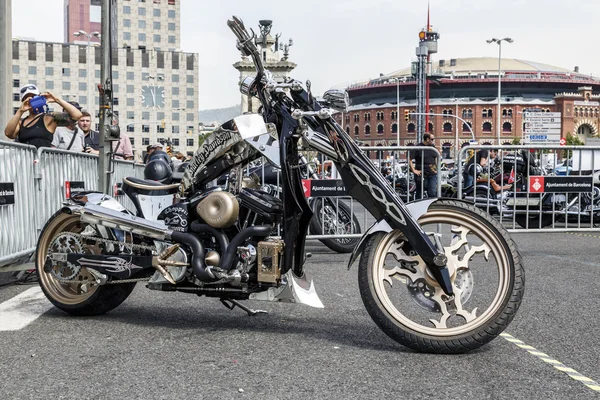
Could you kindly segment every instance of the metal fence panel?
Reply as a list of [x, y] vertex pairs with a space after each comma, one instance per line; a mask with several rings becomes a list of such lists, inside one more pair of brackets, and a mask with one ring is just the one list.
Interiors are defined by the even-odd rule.
[[38, 197], [35, 189], [33, 168], [36, 151], [35, 147], [31, 146], [0, 141], [0, 182], [14, 182], [14, 204], [8, 205], [0, 205], [0, 267], [21, 258], [26, 258], [34, 251], [37, 237], [37, 227], [35, 218], [32, 218], [38, 203]]

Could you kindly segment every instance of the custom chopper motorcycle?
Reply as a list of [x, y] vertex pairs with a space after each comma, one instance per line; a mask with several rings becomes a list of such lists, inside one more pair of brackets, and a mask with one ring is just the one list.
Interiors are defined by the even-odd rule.
[[[349, 267], [360, 257], [358, 272], [360, 295], [372, 319], [389, 337], [417, 351], [458, 354], [481, 346], [498, 336], [515, 316], [524, 292], [524, 271], [516, 245], [502, 227], [475, 207], [458, 200], [427, 199], [406, 206], [374, 165], [331, 116], [333, 107], [344, 108], [348, 102], [345, 91], [326, 92], [320, 105], [299, 81], [276, 82], [262, 64], [253, 33], [248, 32], [240, 19], [234, 17], [227, 23], [237, 38], [237, 49], [253, 60], [258, 75], [246, 78], [240, 85], [242, 92], [261, 99], [263, 115], [245, 114], [219, 127], [200, 145], [178, 186], [125, 177], [123, 187], [145, 219], [130, 214], [115, 200], [98, 193], [83, 193], [49, 219], [39, 238], [36, 259], [41, 288], [55, 306], [73, 315], [93, 315], [107, 312], [122, 303], [132, 291], [137, 281], [147, 281], [148, 289], [185, 292], [217, 298], [229, 308], [240, 307], [251, 315], [257, 313], [239, 301], [252, 300], [299, 303], [323, 308], [312, 281], [305, 274], [305, 240], [313, 211], [304, 197], [297, 153], [302, 145], [321, 152], [334, 161], [349, 193], [373, 215], [377, 222], [366, 231], [350, 257]], [[260, 156], [281, 167], [282, 200], [265, 193], [256, 182], [243, 178], [242, 167]], [[227, 172], [230, 176], [229, 188], [213, 187], [211, 183]], [[271, 237], [275, 223], [281, 223], [281, 237]]]

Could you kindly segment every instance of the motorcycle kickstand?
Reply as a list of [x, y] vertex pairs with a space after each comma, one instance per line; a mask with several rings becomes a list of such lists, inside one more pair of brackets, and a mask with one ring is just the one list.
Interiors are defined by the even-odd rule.
[[227, 308], [231, 310], [233, 310], [236, 306], [248, 313], [248, 316], [253, 316], [259, 314], [263, 314], [261, 313], [267, 314], [268, 312], [264, 310], [256, 310], [246, 307], [236, 300], [230, 299], [220, 299], [220, 302]]

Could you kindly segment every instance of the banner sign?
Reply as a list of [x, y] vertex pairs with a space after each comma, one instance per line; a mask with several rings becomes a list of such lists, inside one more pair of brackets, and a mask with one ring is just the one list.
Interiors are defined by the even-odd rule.
[[334, 197], [347, 196], [345, 186], [342, 180], [329, 179], [319, 180], [307, 179], [303, 179], [302, 182], [304, 190], [305, 197]]
[[531, 193], [591, 193], [593, 188], [593, 176], [529, 176], [529, 189]]
[[14, 203], [14, 183], [12, 182], [0, 182], [0, 206], [11, 205], [15, 204]]

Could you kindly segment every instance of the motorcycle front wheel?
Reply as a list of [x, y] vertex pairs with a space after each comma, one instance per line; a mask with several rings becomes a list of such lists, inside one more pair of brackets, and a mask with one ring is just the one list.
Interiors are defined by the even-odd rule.
[[46, 273], [45, 266], [48, 255], [53, 252], [64, 253], [74, 253], [101, 254], [102, 250], [96, 246], [92, 247], [87, 245], [81, 237], [87, 235], [97, 236], [92, 226], [81, 222], [79, 216], [72, 215], [58, 211], [48, 220], [39, 237], [36, 253], [36, 268], [41, 288], [48, 300], [56, 307], [72, 315], [87, 316], [103, 314], [113, 309], [122, 303], [131, 293], [135, 286], [135, 282], [119, 284], [99, 285], [95, 282], [94, 276], [84, 267], [74, 266], [70, 264], [62, 265], [55, 264], [50, 266], [50, 270]]
[[374, 321], [387, 335], [401, 344], [418, 351], [433, 353], [463, 353], [482, 346], [497, 337], [512, 321], [520, 305], [524, 292], [525, 277], [521, 257], [514, 242], [500, 224], [472, 205], [464, 202], [452, 200], [437, 200], [428, 210], [418, 221], [434, 243], [441, 243], [447, 258], [455, 297], [451, 299], [446, 296], [418, 254], [414, 251], [401, 232], [378, 233], [370, 237], [361, 258], [359, 268], [359, 284], [361, 296], [367, 310]]

